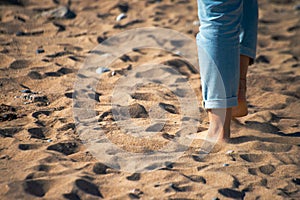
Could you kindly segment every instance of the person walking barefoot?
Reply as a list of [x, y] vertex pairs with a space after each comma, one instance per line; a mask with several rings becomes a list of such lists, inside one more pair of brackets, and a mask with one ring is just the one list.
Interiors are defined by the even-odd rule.
[[249, 64], [253, 63], [256, 53], [258, 10], [257, 0], [197, 0], [198, 8], [198, 14], [200, 21], [200, 30], [197, 36], [198, 58], [199, 58], [201, 81], [203, 101], [203, 107], [207, 110], [210, 123], [206, 139], [221, 142], [230, 140], [230, 126], [232, 117], [239, 117], [247, 115], [248, 111], [246, 99], [246, 77]]

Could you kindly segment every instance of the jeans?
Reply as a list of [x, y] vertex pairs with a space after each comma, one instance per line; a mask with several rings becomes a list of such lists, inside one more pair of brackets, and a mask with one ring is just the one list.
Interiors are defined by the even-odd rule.
[[244, 55], [250, 57], [252, 62], [255, 57], [256, 53], [258, 13], [258, 9], [257, 0], [198, 0], [198, 13], [200, 21], [200, 30], [197, 36], [198, 57], [199, 59], [201, 80], [203, 101], [203, 105], [205, 109], [226, 108], [237, 106], [238, 101], [237, 96], [240, 72], [239, 62], [240, 64], [240, 55]]

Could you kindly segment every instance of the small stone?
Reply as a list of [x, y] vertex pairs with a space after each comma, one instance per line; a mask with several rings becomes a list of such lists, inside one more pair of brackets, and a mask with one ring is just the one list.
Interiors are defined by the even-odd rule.
[[124, 13], [122, 13], [120, 14], [116, 17], [116, 21], [120, 21], [128, 16]]
[[16, 36], [25, 36], [27, 34], [22, 31], [17, 31], [16, 34]]
[[127, 68], [125, 69], [130, 70], [132, 69], [132, 65], [130, 63], [130, 66], [129, 64]]
[[114, 72], [113, 70], [111, 73], [112, 76], [115, 76], [116, 74], [115, 70]]
[[200, 21], [193, 21], [193, 25], [196, 26], [200, 26]]
[[51, 139], [47, 139], [47, 143], [48, 141], [49, 143], [53, 141]]
[[300, 185], [300, 178], [293, 178], [292, 181], [294, 183], [297, 185]]
[[179, 51], [176, 51], [175, 50], [174, 55], [178, 55], [178, 56], [182, 55], [181, 51], [177, 50]]
[[140, 196], [144, 193], [139, 189], [134, 189], [129, 193], [129, 197], [132, 199], [140, 199]]
[[97, 41], [99, 44], [106, 40], [108, 38], [99, 36], [98, 38], [97, 36]]
[[143, 192], [139, 189], [133, 189], [131, 192], [135, 194], [142, 194]]
[[110, 69], [105, 67], [100, 67], [96, 69], [96, 73], [99, 74], [100, 74], [110, 71]]
[[40, 48], [36, 50], [36, 54], [40, 54], [45, 52], [45, 50], [41, 48]]
[[32, 93], [30, 89], [23, 89], [25, 90], [21, 90], [21, 93]]
[[232, 155], [234, 152], [234, 150], [229, 150], [224, 154], [228, 155]]
[[223, 166], [224, 167], [226, 167], [230, 165], [228, 163], [224, 163]]

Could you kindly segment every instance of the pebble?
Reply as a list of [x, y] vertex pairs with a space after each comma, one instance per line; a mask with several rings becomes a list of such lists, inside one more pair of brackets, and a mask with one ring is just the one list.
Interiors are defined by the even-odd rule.
[[224, 163], [223, 166], [224, 167], [226, 167], [230, 165], [228, 163]]
[[116, 74], [115, 70], [114, 72], [113, 70], [111, 73], [112, 76], [115, 76]]
[[234, 152], [234, 150], [229, 150], [224, 154], [228, 155], [232, 155]]
[[39, 95], [34, 93], [26, 93], [24, 94], [20, 97], [26, 100], [29, 100], [30, 102], [24, 102], [24, 104], [27, 104], [31, 102], [32, 103], [37, 102], [44, 102], [44, 103], [48, 102], [48, 100], [47, 96], [43, 95]]
[[294, 183], [298, 185], [300, 185], [300, 178], [294, 178], [292, 179], [293, 183]]
[[213, 197], [215, 198], [212, 198], [212, 200], [221, 200], [217, 197]]
[[130, 192], [138, 195], [139, 195], [143, 193], [140, 189], [134, 189]]
[[36, 54], [40, 54], [45, 52], [45, 50], [41, 48], [40, 48], [36, 50]]
[[47, 139], [47, 143], [48, 141], [49, 143], [53, 141], [51, 139]]
[[295, 6], [294, 7], [295, 10], [300, 10], [300, 4], [299, 4]]
[[100, 67], [96, 69], [96, 73], [99, 74], [100, 74], [110, 71], [110, 69], [105, 67]]
[[193, 25], [196, 26], [200, 26], [200, 21], [193, 21]]
[[179, 51], [175, 51], [174, 54], [175, 55], [181, 56], [182, 55], [181, 51], [177, 50]]
[[25, 36], [26, 34], [22, 31], [17, 31], [16, 34], [16, 36]]
[[129, 197], [132, 199], [140, 199], [140, 196], [144, 193], [139, 189], [134, 189], [129, 193]]
[[120, 21], [128, 16], [124, 13], [122, 13], [120, 14], [116, 17], [116, 21]]
[[30, 89], [23, 89], [25, 90], [21, 90], [21, 93], [32, 93]]

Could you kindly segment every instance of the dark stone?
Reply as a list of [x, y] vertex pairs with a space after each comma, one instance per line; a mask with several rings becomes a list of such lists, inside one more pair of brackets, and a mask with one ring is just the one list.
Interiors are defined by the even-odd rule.
[[40, 48], [36, 50], [36, 53], [39, 54], [44, 53], [46, 51], [44, 49]]
[[297, 185], [300, 185], [300, 178], [293, 178], [292, 181], [294, 183]]

